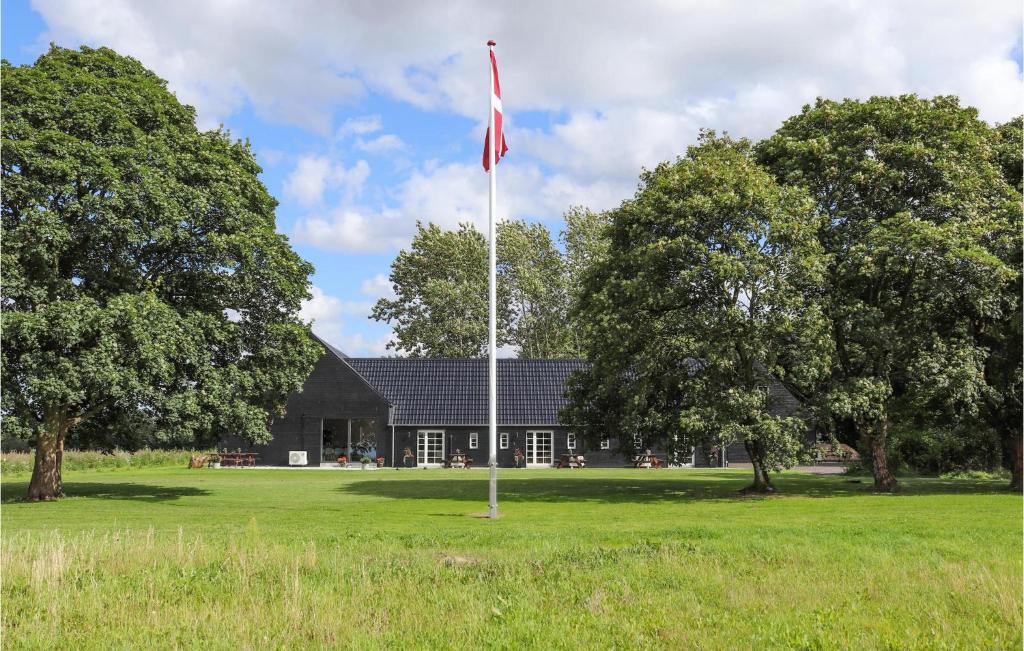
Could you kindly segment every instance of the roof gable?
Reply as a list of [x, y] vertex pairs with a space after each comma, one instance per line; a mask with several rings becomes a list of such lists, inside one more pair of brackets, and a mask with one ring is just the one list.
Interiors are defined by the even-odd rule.
[[341, 360], [346, 360], [350, 358], [347, 355], [339, 349], [314, 333], [311, 332], [312, 337], [334, 355]]

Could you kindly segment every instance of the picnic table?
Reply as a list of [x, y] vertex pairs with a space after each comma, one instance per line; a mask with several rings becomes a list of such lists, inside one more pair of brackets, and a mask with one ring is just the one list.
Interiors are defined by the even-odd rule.
[[574, 454], [570, 453], [568, 454], [562, 454], [558, 463], [557, 468], [577, 468], [581, 469], [585, 467], [585, 462], [584, 455], [580, 454]]
[[450, 456], [445, 466], [449, 468], [462, 468], [469, 469], [473, 460], [466, 455], [461, 453], [457, 453]]
[[664, 466], [664, 462], [655, 455], [648, 453], [634, 455], [632, 460], [634, 468], [660, 468]]
[[216, 457], [219, 457], [222, 466], [229, 465], [239, 467], [254, 467], [258, 458], [258, 453], [250, 452], [225, 452], [217, 453]]

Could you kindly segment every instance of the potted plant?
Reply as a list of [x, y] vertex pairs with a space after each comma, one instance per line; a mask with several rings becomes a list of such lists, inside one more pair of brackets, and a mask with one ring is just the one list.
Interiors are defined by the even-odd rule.
[[525, 456], [522, 451], [522, 450], [517, 448], [514, 453], [514, 463], [516, 468], [521, 468], [525, 466]]
[[348, 461], [348, 457], [345, 455], [339, 455], [337, 458], [337, 463], [338, 461], [339, 465], [343, 466], [347, 465]]
[[219, 469], [221, 466], [220, 457], [215, 453], [210, 456], [210, 466], [215, 469]]
[[362, 469], [365, 470], [373, 460], [369, 457], [367, 456], [363, 456], [360, 461], [362, 466]]
[[381, 455], [376, 458], [376, 463], [378, 468], [380, 468], [384, 467], [385, 459], [386, 458], [382, 455]]

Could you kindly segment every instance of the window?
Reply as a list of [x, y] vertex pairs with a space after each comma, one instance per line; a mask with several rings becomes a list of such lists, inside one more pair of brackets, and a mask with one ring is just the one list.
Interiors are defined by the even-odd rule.
[[567, 449], [576, 449], [576, 435], [573, 433], [567, 433]]
[[759, 392], [764, 394], [765, 400], [766, 405], [770, 399], [770, 387], [767, 385], [758, 385], [754, 388]]
[[638, 434], [634, 434], [633, 439], [634, 447], [639, 450], [642, 446], [642, 439], [640, 435]]
[[509, 435], [507, 432], [499, 433], [499, 445], [500, 449], [509, 449]]
[[439, 430], [422, 430], [417, 432], [417, 466], [436, 465], [441, 465], [444, 461], [444, 432]]
[[550, 466], [553, 462], [553, 432], [549, 431], [526, 431], [526, 462], [528, 466], [532, 465], [537, 466]]
[[479, 445], [478, 434], [477, 432], [471, 432], [469, 435], [469, 443], [468, 445], [469, 449], [478, 449]]
[[600, 442], [600, 449], [603, 450], [609, 450], [610, 448], [610, 439], [606, 438], [602, 438]]

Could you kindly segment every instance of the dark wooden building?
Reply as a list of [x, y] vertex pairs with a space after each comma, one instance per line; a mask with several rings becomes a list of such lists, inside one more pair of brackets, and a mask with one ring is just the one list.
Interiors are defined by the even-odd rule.
[[[325, 351], [301, 390], [290, 397], [284, 417], [273, 420], [271, 443], [248, 448], [259, 453], [261, 465], [334, 465], [343, 454], [351, 463], [358, 463], [362, 457], [383, 458], [386, 466], [403, 465], [403, 450], [411, 449], [417, 466], [441, 466], [457, 449], [472, 458], [475, 466], [485, 466], [488, 458], [488, 414], [487, 359], [352, 358], [320, 339]], [[564, 454], [584, 454], [588, 466], [620, 467], [628, 464], [631, 452], [645, 447], [643, 441], [613, 436], [589, 447], [557, 418], [565, 403], [564, 388], [569, 375], [585, 366], [582, 360], [498, 359], [498, 465], [511, 468], [519, 450], [527, 467], [550, 467]], [[734, 444], [726, 452], [694, 450], [682, 455], [657, 449], [651, 451], [678, 465], [717, 466], [747, 461], [742, 445]], [[776, 408], [787, 413], [796, 408], [796, 400], [779, 382], [769, 386]], [[245, 447], [238, 441], [224, 441], [225, 447]]]

